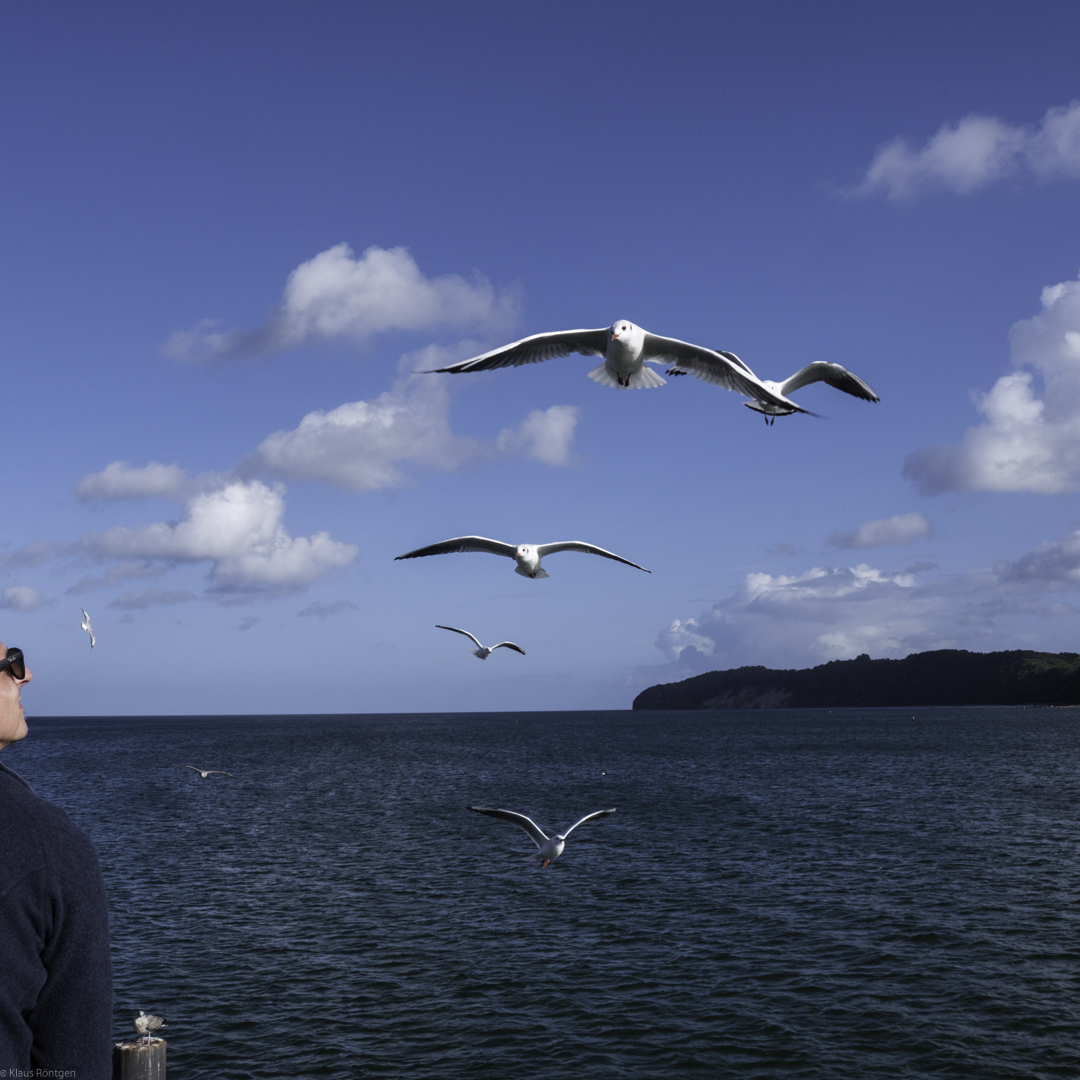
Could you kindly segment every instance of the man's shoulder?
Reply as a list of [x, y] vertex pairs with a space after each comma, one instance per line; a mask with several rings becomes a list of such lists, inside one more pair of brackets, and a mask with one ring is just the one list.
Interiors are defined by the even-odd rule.
[[96, 857], [88, 836], [75, 825], [65, 811], [35, 794], [20, 776], [0, 764], [0, 894], [23, 876], [37, 871], [80, 868], [89, 860], [96, 864]]

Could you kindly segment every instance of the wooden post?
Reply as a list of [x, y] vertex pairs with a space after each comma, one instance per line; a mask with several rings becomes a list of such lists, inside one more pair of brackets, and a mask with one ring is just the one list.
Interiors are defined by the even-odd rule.
[[166, 1040], [154, 1037], [147, 1043], [142, 1038], [132, 1041], [115, 1043], [113, 1054], [113, 1080], [166, 1080]]

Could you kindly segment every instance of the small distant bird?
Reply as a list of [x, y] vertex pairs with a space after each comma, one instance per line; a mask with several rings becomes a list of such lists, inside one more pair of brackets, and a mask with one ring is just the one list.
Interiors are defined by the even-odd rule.
[[462, 629], [436, 624], [437, 628], [440, 628], [458, 633], [468, 637], [476, 644], [477, 648], [471, 651], [473, 655], [482, 660], [485, 659], [495, 650], [502, 647], [507, 647], [525, 656], [525, 651], [517, 645], [508, 641], [504, 641], [490, 648], [484, 646], [470, 633]]
[[199, 773], [201, 778], [205, 779], [212, 774], [216, 774], [225, 775], [236, 779], [235, 775], [221, 770], [202, 770], [189, 765], [181, 765], [177, 767], [183, 767], [191, 769]]
[[90, 617], [85, 609], [81, 609], [84, 617], [80, 627], [90, 635], [91, 650], [95, 647], [96, 640], [90, 621]]
[[140, 1010], [139, 1016], [135, 1019], [134, 1024], [135, 1029], [140, 1035], [144, 1036], [144, 1041], [148, 1044], [151, 1039], [151, 1034], [162, 1027], [168, 1026], [162, 1017], [148, 1014], [144, 1011]]
[[531, 819], [522, 814], [500, 809], [469, 806], [469, 810], [511, 822], [520, 826], [531, 836], [539, 849], [532, 857], [540, 857], [542, 867], [545, 868], [562, 854], [566, 839], [575, 828], [586, 823], [615, 813], [617, 808], [606, 809], [592, 813], [581, 819], [561, 834], [556, 834], [549, 838]]
[[578, 541], [568, 542], [557, 542], [539, 545], [520, 544], [516, 546], [478, 536], [465, 536], [455, 538], [415, 550], [395, 558], [395, 561], [454, 552], [484, 552], [512, 558], [518, 563], [514, 573], [533, 579], [546, 578], [550, 576], [541, 566], [541, 559], [550, 554], [563, 551], [574, 551], [593, 554], [617, 561], [649, 573], [647, 569], [597, 546]]

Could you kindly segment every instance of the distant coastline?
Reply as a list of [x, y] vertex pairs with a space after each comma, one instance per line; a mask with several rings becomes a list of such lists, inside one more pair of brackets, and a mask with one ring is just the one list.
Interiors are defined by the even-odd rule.
[[809, 669], [774, 670], [759, 665], [711, 672], [677, 682], [651, 686], [634, 698], [633, 710], [802, 708], [973, 705], [1080, 705], [1080, 654], [1018, 650], [984, 653], [945, 649], [913, 654], [903, 659], [871, 659], [866, 653], [852, 660], [837, 660]]

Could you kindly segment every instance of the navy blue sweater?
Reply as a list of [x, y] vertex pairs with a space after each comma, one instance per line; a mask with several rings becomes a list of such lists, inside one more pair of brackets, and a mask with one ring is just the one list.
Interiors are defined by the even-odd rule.
[[111, 1080], [111, 1030], [112, 994], [107, 905], [99, 862], [88, 837], [60, 809], [36, 796], [21, 778], [0, 763], [0, 1070], [72, 1070], [77, 1080]]

